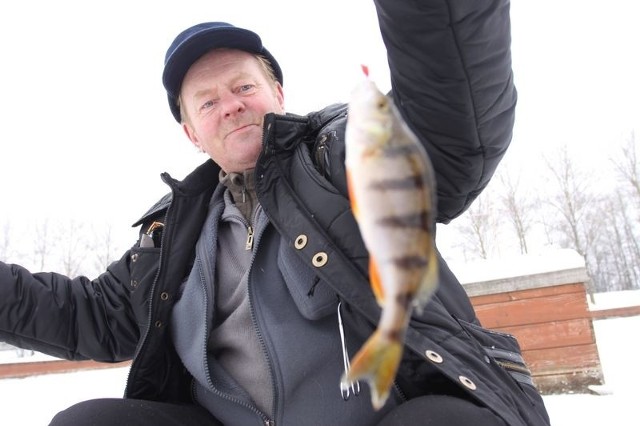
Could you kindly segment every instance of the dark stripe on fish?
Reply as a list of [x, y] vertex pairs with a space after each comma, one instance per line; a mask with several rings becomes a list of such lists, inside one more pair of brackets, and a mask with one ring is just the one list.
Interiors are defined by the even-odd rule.
[[398, 215], [383, 217], [376, 221], [380, 226], [395, 228], [417, 228], [427, 230], [429, 229], [429, 216], [428, 211], [424, 210], [420, 212], [400, 216]]
[[393, 342], [399, 342], [403, 340], [403, 332], [400, 330], [389, 330], [384, 333], [384, 334], [387, 339]]
[[427, 259], [421, 256], [409, 255], [401, 257], [393, 258], [393, 264], [402, 269], [408, 269], [421, 268], [426, 267], [428, 263]]
[[384, 151], [385, 157], [389, 158], [400, 157], [406, 157], [411, 155], [415, 153], [417, 149], [415, 145], [406, 143], [408, 144], [396, 145], [388, 145], [384, 147]]
[[412, 292], [411, 293], [399, 294], [396, 297], [396, 301], [401, 308], [406, 311], [408, 311], [409, 310], [415, 295], [415, 294], [416, 293]]
[[409, 176], [402, 178], [389, 178], [372, 182], [369, 186], [371, 189], [384, 191], [387, 190], [412, 190], [416, 189], [421, 190], [424, 188], [425, 184], [424, 180], [418, 176]]

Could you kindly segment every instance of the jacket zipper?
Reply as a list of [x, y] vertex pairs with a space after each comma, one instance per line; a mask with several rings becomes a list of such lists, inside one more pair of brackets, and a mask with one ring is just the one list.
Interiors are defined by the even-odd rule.
[[[142, 341], [136, 350], [132, 359], [132, 366], [144, 350], [147, 344], [149, 335], [152, 325], [153, 311], [152, 304], [159, 276], [162, 270], [164, 253], [166, 252], [165, 241], [171, 241], [166, 237], [167, 225], [171, 221], [167, 220], [172, 212], [173, 201], [167, 206], [167, 210], [165, 216], [165, 227], [161, 236], [160, 249], [158, 257], [158, 268], [154, 277], [149, 294], [149, 311], [147, 320], [147, 324]], [[175, 198], [175, 193], [174, 188], [170, 181], [170, 176], [164, 173], [161, 178], [170, 188]], [[126, 397], [129, 393], [129, 385], [131, 373], [134, 368], [130, 368], [127, 375], [127, 379], [124, 394]]]
[[517, 363], [513, 362], [494, 359], [495, 362], [501, 367], [505, 369], [515, 371], [526, 375], [531, 376], [531, 372], [527, 367]]

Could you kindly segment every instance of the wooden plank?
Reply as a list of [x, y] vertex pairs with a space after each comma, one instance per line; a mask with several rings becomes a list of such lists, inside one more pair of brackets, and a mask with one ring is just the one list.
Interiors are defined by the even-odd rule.
[[477, 306], [488, 304], [497, 303], [525, 299], [544, 297], [568, 293], [580, 293], [585, 294], [585, 304], [586, 302], [586, 292], [583, 283], [574, 283], [572, 284], [566, 284], [562, 285], [537, 288], [484, 295], [471, 297], [472, 305]]
[[505, 327], [565, 320], [589, 317], [586, 301], [581, 293], [565, 293], [532, 299], [516, 300], [508, 302], [475, 306], [476, 315], [485, 328], [500, 329]]
[[572, 374], [577, 371], [593, 369], [597, 370], [601, 369], [597, 346], [594, 342], [593, 344], [555, 348], [523, 351], [523, 356], [533, 375], [566, 374]]
[[590, 311], [590, 315], [592, 319], [602, 319], [620, 317], [624, 317], [635, 316], [640, 315], [640, 306], [625, 306], [627, 307], [612, 308], [608, 309], [594, 310]]
[[123, 367], [129, 365], [130, 361], [119, 363], [102, 363], [90, 360], [84, 361], [52, 360], [54, 361], [23, 362], [15, 363], [0, 364], [0, 378], [17, 378], [43, 374], [71, 372], [75, 371], [93, 369]]
[[531, 325], [527, 325], [504, 327], [499, 330], [516, 336], [523, 351], [541, 349], [545, 349], [570, 346], [576, 346], [590, 344], [596, 342], [591, 319], [587, 318], [579, 318], [563, 321], [555, 321]]

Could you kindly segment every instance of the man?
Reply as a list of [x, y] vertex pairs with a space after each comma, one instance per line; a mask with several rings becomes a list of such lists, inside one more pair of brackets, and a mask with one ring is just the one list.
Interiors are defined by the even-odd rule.
[[[440, 258], [440, 285], [437, 295], [411, 322], [403, 358], [391, 395], [381, 410], [372, 410], [368, 386], [339, 387], [345, 360], [355, 353], [374, 329], [380, 311], [371, 292], [366, 271], [367, 254], [349, 206], [344, 175], [344, 129], [348, 115], [345, 105], [334, 105], [306, 116], [284, 115], [283, 72], [256, 33], [221, 22], [198, 24], [179, 34], [167, 52], [163, 77], [171, 111], [192, 143], [212, 158], [181, 181], [162, 175], [172, 191], [135, 223], [141, 226], [139, 242], [97, 279], [73, 279], [54, 274], [33, 274], [17, 266], [0, 264], [0, 336], [8, 342], [70, 359], [133, 360], [124, 398], [82, 402], [58, 414], [51, 424], [230, 425], [344, 425], [409, 424], [546, 425], [549, 420], [513, 337], [481, 329], [463, 289]], [[376, 0], [380, 26], [387, 47], [395, 102], [432, 157], [438, 184], [438, 220], [445, 223], [462, 213], [489, 181], [510, 140], [516, 96], [510, 68], [508, 2], [500, 1], [413, 2], [400, 0]]]

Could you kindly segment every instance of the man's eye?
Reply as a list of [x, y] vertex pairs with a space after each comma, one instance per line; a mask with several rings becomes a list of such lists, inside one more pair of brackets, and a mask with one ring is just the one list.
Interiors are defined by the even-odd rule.
[[211, 100], [206, 102], [201, 105], [200, 110], [204, 110], [213, 108], [215, 105], [214, 101]]
[[243, 93], [251, 91], [254, 87], [254, 85], [252, 84], [244, 84], [239, 87], [238, 90], [241, 93]]

